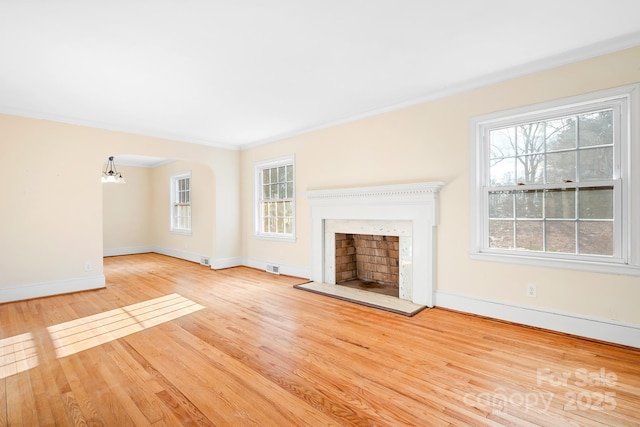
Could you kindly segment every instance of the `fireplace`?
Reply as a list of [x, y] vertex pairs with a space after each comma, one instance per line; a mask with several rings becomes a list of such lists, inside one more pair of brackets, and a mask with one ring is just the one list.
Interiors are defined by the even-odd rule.
[[393, 236], [397, 238], [398, 264], [398, 298], [405, 299], [421, 305], [433, 306], [433, 292], [435, 273], [435, 229], [437, 222], [437, 193], [444, 184], [440, 182], [422, 183], [333, 190], [316, 190], [305, 193], [309, 200], [311, 216], [311, 272], [313, 281], [336, 285], [336, 236], [349, 235]]
[[366, 234], [336, 233], [335, 238], [335, 266], [336, 284], [399, 297], [399, 236], [393, 236]]

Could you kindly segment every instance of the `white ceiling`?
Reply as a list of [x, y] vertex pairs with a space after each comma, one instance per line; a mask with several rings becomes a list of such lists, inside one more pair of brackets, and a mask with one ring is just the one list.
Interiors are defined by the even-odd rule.
[[0, 112], [36, 117], [231, 148], [244, 148], [468, 89], [496, 81], [640, 44], [640, 0], [267, 0], [0, 0]]

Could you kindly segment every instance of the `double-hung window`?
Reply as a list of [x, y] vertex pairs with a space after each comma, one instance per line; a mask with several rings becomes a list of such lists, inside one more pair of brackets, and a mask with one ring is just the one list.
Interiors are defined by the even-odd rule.
[[177, 233], [190, 234], [192, 230], [192, 199], [191, 172], [175, 174], [170, 178], [171, 192], [171, 231]]
[[285, 158], [259, 163], [255, 165], [255, 197], [256, 201], [255, 222], [255, 233], [257, 237], [291, 240], [295, 240], [295, 193], [294, 170], [294, 160], [293, 155]]
[[635, 122], [638, 86], [631, 86], [472, 119], [471, 136], [472, 178], [472, 254], [475, 258], [522, 262], [533, 264], [607, 271], [638, 273], [638, 231], [632, 228], [632, 216], [639, 214], [638, 172], [632, 170], [632, 164], [638, 165], [638, 145]]

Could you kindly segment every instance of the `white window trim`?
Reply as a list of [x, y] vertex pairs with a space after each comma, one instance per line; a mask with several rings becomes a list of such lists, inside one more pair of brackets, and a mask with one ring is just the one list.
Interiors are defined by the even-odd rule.
[[[470, 124], [470, 247], [472, 259], [587, 271], [640, 276], [640, 223], [637, 219], [640, 215], [640, 83], [587, 94], [485, 115], [472, 118]], [[544, 116], [556, 110], [564, 110], [601, 102], [609, 102], [619, 100], [627, 106], [621, 122], [621, 141], [629, 140], [619, 144], [622, 176], [613, 176], [619, 183], [617, 190], [622, 196], [622, 211], [616, 214], [623, 245], [620, 249], [619, 259], [606, 259], [602, 257], [576, 256], [561, 254], [519, 252], [507, 253], [503, 251], [496, 251], [483, 247], [488, 223], [485, 192], [483, 188], [487, 171], [485, 159], [488, 147], [484, 142], [484, 134], [486, 128], [499, 122], [503, 124], [509, 121], [516, 123], [524, 121], [536, 120], [536, 116]]]
[[[296, 242], [296, 195], [297, 191], [296, 178], [295, 155], [290, 155], [282, 157], [255, 163], [254, 168], [254, 237], [260, 239], [276, 241]], [[261, 227], [261, 219], [260, 204], [262, 184], [260, 180], [262, 170], [290, 164], [293, 165], [293, 170], [294, 178], [293, 185], [294, 187], [292, 225], [292, 234], [264, 233], [260, 231]]]
[[[170, 183], [170, 189], [169, 187], [170, 195], [169, 213], [170, 219], [170, 231], [172, 234], [187, 235], [192, 235], [193, 225], [193, 184], [192, 175], [191, 171], [187, 171], [171, 175], [169, 185]], [[175, 200], [175, 182], [180, 179], [184, 179], [185, 178], [190, 178], [190, 193], [191, 215], [191, 229], [187, 230], [181, 229], [175, 229], [173, 211], [173, 207]]]

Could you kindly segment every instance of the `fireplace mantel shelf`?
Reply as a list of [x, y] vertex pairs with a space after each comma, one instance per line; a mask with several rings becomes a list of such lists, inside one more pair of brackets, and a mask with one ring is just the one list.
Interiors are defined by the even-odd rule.
[[307, 198], [311, 200], [318, 199], [336, 199], [389, 197], [412, 198], [427, 195], [431, 196], [440, 191], [445, 184], [444, 182], [424, 182], [418, 183], [365, 187], [341, 189], [313, 190], [304, 193]]

